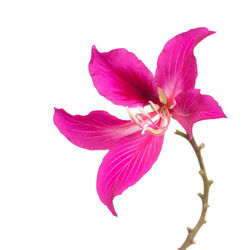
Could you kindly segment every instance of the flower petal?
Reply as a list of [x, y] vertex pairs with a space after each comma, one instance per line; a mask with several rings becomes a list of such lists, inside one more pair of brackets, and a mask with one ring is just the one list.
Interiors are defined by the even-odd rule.
[[165, 92], [167, 98], [172, 100], [176, 96], [182, 91], [186, 89], [192, 89], [194, 88], [197, 75], [197, 70], [196, 59], [193, 53], [195, 47], [201, 40], [215, 32], [210, 31], [206, 28], [195, 28], [183, 33], [176, 36], [167, 42], [158, 58], [156, 73], [156, 79], [159, 85]]
[[226, 118], [226, 117], [222, 109], [218, 104], [212, 97], [208, 95], [204, 95], [200, 94], [200, 90], [195, 89], [193, 90], [186, 90], [179, 94], [176, 98], [176, 105], [173, 110], [172, 115], [183, 127], [192, 137], [192, 128], [195, 122], [201, 121], [201, 120], [221, 118]]
[[107, 112], [103, 111], [94, 111], [85, 116], [78, 115], [72, 116], [62, 109], [55, 109], [54, 118], [54, 122], [57, 127], [62, 134], [70, 141], [77, 146], [88, 149], [93, 150], [103, 150], [108, 149], [119, 139], [140, 129], [139, 127], [134, 124], [130, 121], [125, 120], [121, 120], [111, 115]]
[[116, 49], [106, 53], [100, 53], [93, 45], [91, 60], [89, 64], [89, 71], [92, 77], [94, 85], [100, 94], [115, 104], [131, 107], [142, 106], [147, 105], [149, 100], [154, 101], [157, 97], [157, 90], [154, 84], [154, 78], [152, 73], [148, 69], [134, 54], [129, 52], [125, 49]]
[[97, 190], [101, 200], [109, 209], [113, 215], [117, 216], [116, 212], [113, 205], [113, 200], [115, 196], [119, 195], [130, 186], [134, 185], [142, 176], [148, 172], [158, 157], [162, 147], [164, 136], [155, 136], [148, 133], [143, 135], [139, 132], [137, 132], [121, 139], [114, 145], [111, 148], [104, 158], [98, 172], [97, 181]]

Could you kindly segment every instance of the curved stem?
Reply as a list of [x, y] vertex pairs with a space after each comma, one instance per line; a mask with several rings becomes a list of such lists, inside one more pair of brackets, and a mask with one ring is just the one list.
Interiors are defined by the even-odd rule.
[[206, 223], [205, 217], [206, 217], [207, 210], [209, 206], [208, 203], [208, 199], [210, 187], [212, 185], [213, 181], [208, 179], [207, 175], [203, 161], [201, 154], [201, 149], [205, 147], [203, 143], [199, 146], [198, 146], [193, 137], [190, 141], [190, 135], [182, 132], [178, 130], [174, 133], [180, 136], [181, 136], [189, 141], [195, 152], [200, 166], [200, 169], [199, 174], [201, 175], [203, 182], [204, 189], [203, 191], [203, 195], [202, 193], [198, 193], [198, 195], [201, 199], [202, 203], [202, 209], [200, 217], [197, 223], [194, 228], [187, 228], [188, 234], [184, 242], [180, 248], [177, 250], [183, 250], [187, 249], [190, 245], [195, 244], [194, 239], [196, 235], [202, 226], [202, 225]]

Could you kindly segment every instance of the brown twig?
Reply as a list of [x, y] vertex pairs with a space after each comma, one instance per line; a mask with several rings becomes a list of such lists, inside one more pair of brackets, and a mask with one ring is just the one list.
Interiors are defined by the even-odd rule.
[[207, 210], [209, 206], [208, 203], [208, 199], [210, 187], [212, 185], [213, 181], [208, 179], [201, 154], [201, 149], [205, 147], [203, 143], [199, 146], [198, 146], [193, 137], [190, 141], [190, 135], [182, 132], [178, 130], [174, 133], [180, 136], [181, 136], [189, 141], [195, 152], [200, 166], [200, 169], [199, 174], [201, 175], [203, 182], [204, 189], [203, 191], [203, 195], [202, 193], [198, 193], [198, 195], [201, 199], [202, 203], [202, 209], [200, 217], [197, 223], [194, 228], [190, 228], [190, 227], [187, 228], [188, 234], [184, 242], [180, 248], [177, 250], [183, 250], [187, 249], [190, 245], [195, 244], [194, 238], [202, 226], [202, 225], [206, 223], [205, 217], [206, 217]]

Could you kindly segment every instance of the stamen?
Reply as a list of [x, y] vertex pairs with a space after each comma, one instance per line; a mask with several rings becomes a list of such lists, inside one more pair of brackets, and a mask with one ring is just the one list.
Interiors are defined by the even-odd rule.
[[149, 118], [152, 118], [150, 116], [144, 109], [139, 106], [137, 108], [141, 113]]
[[140, 125], [140, 121], [135, 117], [137, 116], [135, 116], [133, 117], [135, 122], [139, 125]]
[[154, 135], [159, 135], [165, 132], [167, 129], [169, 125], [170, 121], [170, 114], [167, 109], [163, 114], [164, 115], [160, 114], [161, 119], [160, 122], [160, 127], [157, 129], [155, 129], [149, 126], [143, 128], [142, 132], [140, 133], [143, 134], [145, 133], [145, 131], [149, 131], [150, 132]]
[[143, 128], [143, 129], [141, 133], [142, 134], [146, 133], [145, 132], [145, 131], [149, 131], [153, 134], [155, 135], [159, 135], [163, 133], [165, 129], [157, 129], [157, 130], [150, 127], [147, 127]]
[[[167, 130], [170, 120], [170, 114], [167, 109], [165, 105], [160, 109], [159, 105], [155, 104], [151, 101], [149, 101], [149, 103], [153, 111], [157, 113], [157, 114], [153, 113], [151, 114], [147, 113], [143, 108], [139, 107], [136, 108], [142, 113], [138, 113], [134, 114], [133, 113], [127, 106], [126, 109], [127, 111], [131, 120], [138, 125], [142, 129], [141, 134], [145, 134], [146, 130], [147, 131], [154, 135], [159, 135], [163, 134]], [[153, 114], [154, 117], [158, 116], [158, 119], [155, 121], [152, 120], [152, 114]], [[149, 123], [150, 121], [151, 125]]]
[[129, 108], [127, 106], [126, 109], [131, 120], [133, 120], [133, 114]]
[[167, 100], [165, 95], [163, 91], [160, 87], [158, 87], [159, 99], [160, 102], [165, 105], [167, 104]]
[[138, 119], [136, 118], [128, 107], [126, 107], [126, 109], [129, 115], [130, 119], [139, 125], [140, 125], [140, 123]]
[[166, 118], [162, 120], [164, 121], [161, 122], [161, 127], [165, 127], [166, 125]]
[[155, 104], [151, 101], [149, 101], [150, 106], [153, 111], [157, 112], [158, 115], [159, 113], [158, 111], [159, 107], [159, 106]]
[[142, 122], [144, 122], [144, 121], [140, 115], [141, 114], [136, 114], [135, 117]]

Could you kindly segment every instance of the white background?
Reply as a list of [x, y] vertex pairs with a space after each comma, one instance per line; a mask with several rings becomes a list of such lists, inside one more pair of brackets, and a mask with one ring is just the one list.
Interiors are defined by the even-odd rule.
[[200, 43], [195, 50], [199, 74], [196, 87], [202, 89], [202, 93], [212, 95], [222, 106], [228, 118], [201, 122], [195, 125], [194, 134], [197, 141], [206, 143], [203, 154], [208, 174], [215, 182], [211, 189], [210, 204], [206, 224], [196, 237], [196, 244], [189, 249], [249, 249], [249, 193], [250, 187], [249, 138], [249, 74], [250, 38], [248, 1], [117, 1], [53, 1], [20, 1], [2, 0], [0, 6], [0, 105], [1, 109], [0, 136], [0, 250], [41, 250], [83, 250], [118, 250], [177, 249], [184, 241], [187, 226], [192, 227], [198, 219], [201, 207], [197, 193], [202, 191], [202, 183], [198, 171], [199, 167], [190, 145], [182, 138], [174, 135], [175, 128], [182, 128], [173, 120], [166, 135], [163, 149], [158, 161], [143, 179], [114, 200], [119, 218], [114, 218], [100, 201], [96, 192], [96, 174], [105, 152], [84, 150], [73, 145], [64, 138], [53, 124], [53, 107], [63, 108], [73, 114], [87, 114], [90, 110], [103, 109], [122, 118], [128, 119], [125, 108], [114, 105], [99, 95], [93, 86], [88, 70], [91, 47], [94, 43], [100, 51], [108, 51], [114, 48], [123, 47], [133, 52], [154, 72], [158, 56], [166, 41], [176, 35], [189, 29], [203, 26], [218, 32]]

